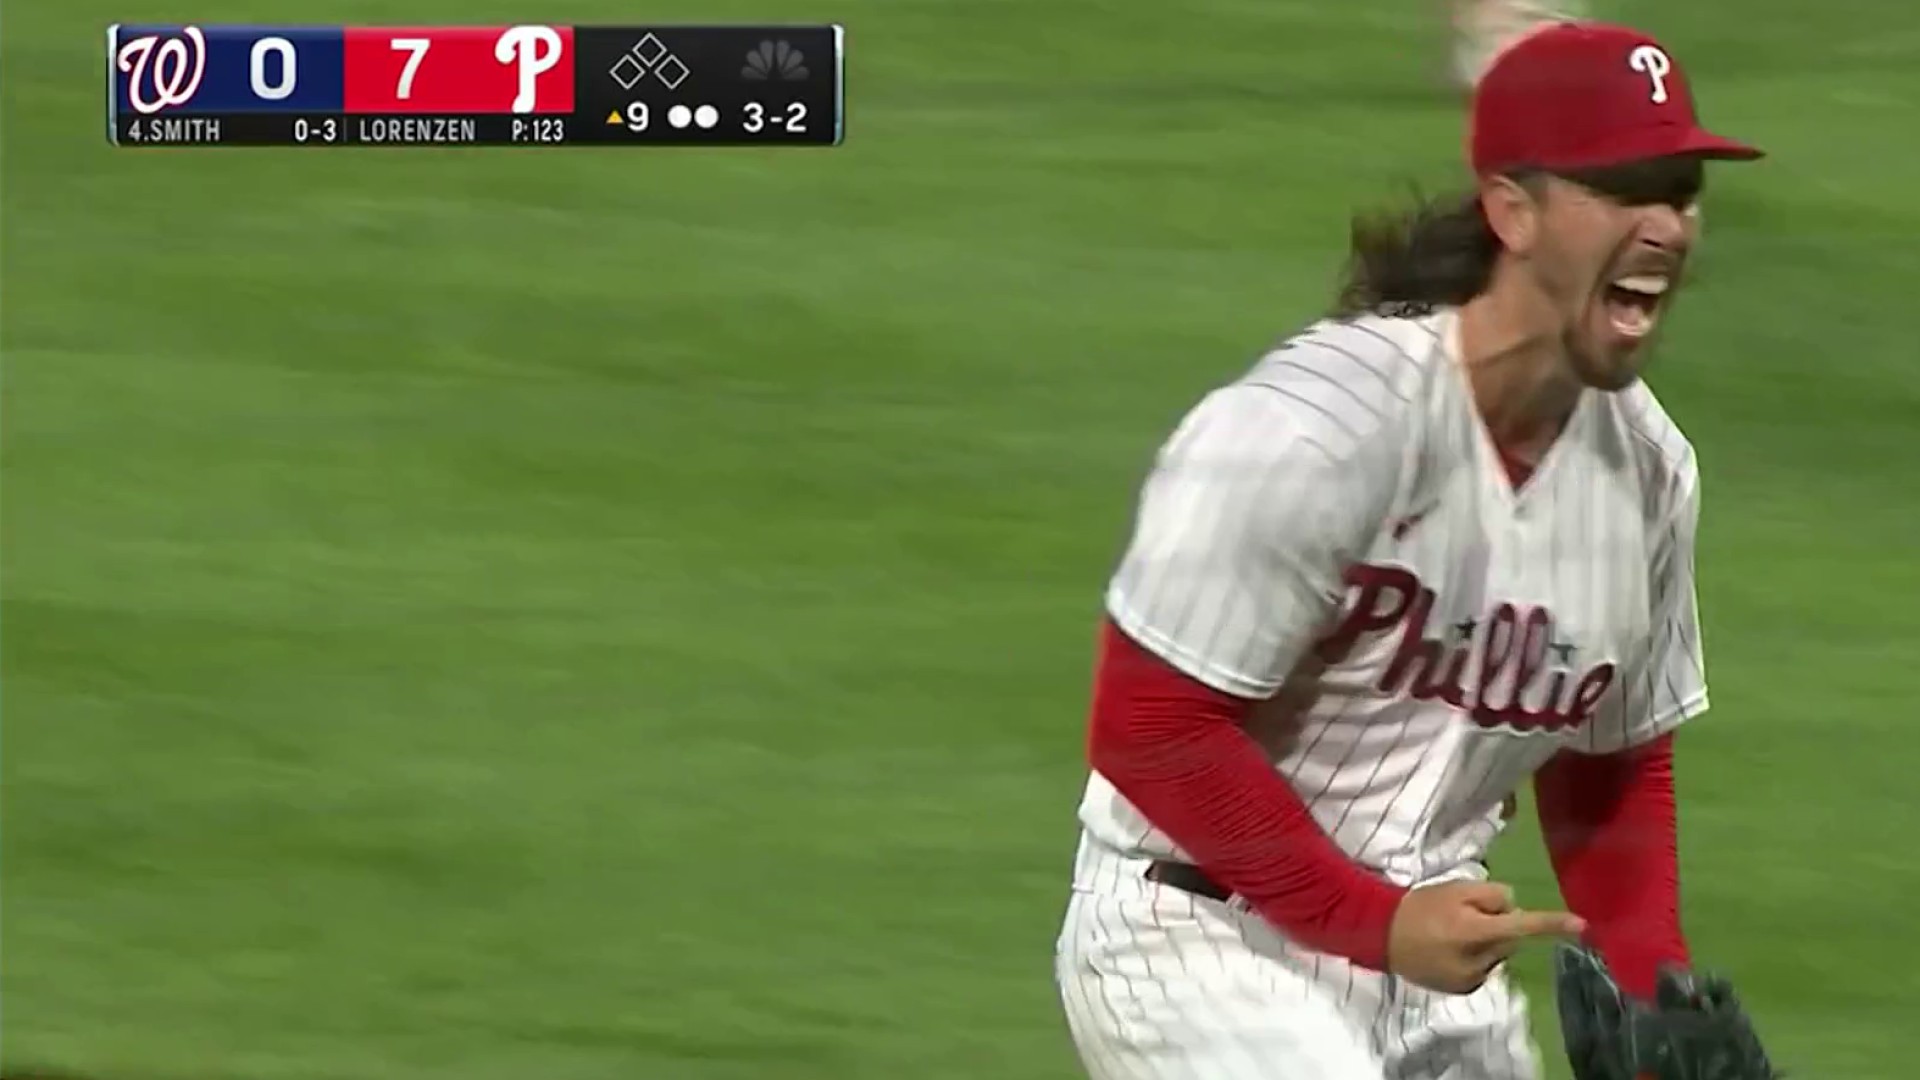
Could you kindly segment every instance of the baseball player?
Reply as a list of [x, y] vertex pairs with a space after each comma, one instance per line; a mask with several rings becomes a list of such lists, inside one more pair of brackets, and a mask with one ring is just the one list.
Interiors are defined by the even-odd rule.
[[[1649, 994], [1661, 965], [1688, 959], [1678, 915], [1672, 732], [1708, 707], [1692, 574], [1700, 483], [1693, 449], [1639, 376], [1688, 261], [1706, 159], [1752, 159], [1760, 152], [1702, 128], [1680, 63], [1651, 36], [1620, 26], [1580, 22], [1546, 28], [1509, 47], [1482, 78], [1471, 106], [1472, 193], [1355, 226], [1350, 276], [1334, 313], [1278, 345], [1238, 379], [1204, 396], [1164, 442], [1141, 490], [1129, 543], [1108, 587], [1089, 725], [1089, 764], [1070, 902], [1057, 940], [1057, 987], [1084, 1067], [1098, 1080], [1528, 1078], [1539, 1075], [1523, 1002], [1501, 964], [1532, 938], [1581, 938], [1603, 956], [1628, 994]], [[1532, 910], [1489, 875], [1485, 855], [1506, 822], [1502, 807], [1529, 777], [1566, 910]]]
[[1453, 42], [1453, 76], [1460, 87], [1471, 90], [1495, 56], [1512, 42], [1536, 29], [1558, 22], [1570, 21], [1584, 15], [1584, 5], [1577, 0], [1448, 0]]

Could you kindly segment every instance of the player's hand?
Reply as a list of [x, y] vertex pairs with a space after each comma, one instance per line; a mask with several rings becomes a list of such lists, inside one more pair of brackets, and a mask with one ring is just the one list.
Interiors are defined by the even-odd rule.
[[1495, 967], [1533, 938], [1577, 939], [1586, 927], [1584, 921], [1569, 913], [1519, 910], [1509, 887], [1493, 882], [1461, 881], [1415, 888], [1406, 894], [1396, 910], [1390, 929], [1388, 962], [1391, 972], [1417, 985], [1445, 993], [1468, 994], [1483, 984]]

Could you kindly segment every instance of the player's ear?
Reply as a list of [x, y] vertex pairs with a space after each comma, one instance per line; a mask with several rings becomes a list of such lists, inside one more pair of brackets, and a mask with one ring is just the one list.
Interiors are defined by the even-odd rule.
[[1479, 188], [1479, 199], [1482, 211], [1492, 231], [1506, 249], [1521, 255], [1529, 252], [1534, 245], [1539, 231], [1541, 207], [1533, 192], [1510, 177], [1497, 176], [1483, 179]]

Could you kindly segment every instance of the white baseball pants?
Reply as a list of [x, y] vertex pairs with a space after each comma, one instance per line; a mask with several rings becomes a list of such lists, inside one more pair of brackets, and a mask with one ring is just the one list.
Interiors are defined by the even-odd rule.
[[1293, 944], [1249, 911], [1145, 880], [1146, 860], [1128, 857], [1083, 837], [1069, 906], [1057, 942], [1056, 977], [1072, 1039], [1092, 1080], [1536, 1080], [1540, 1071], [1522, 994], [1510, 986], [1503, 969], [1470, 996], [1443, 995]]

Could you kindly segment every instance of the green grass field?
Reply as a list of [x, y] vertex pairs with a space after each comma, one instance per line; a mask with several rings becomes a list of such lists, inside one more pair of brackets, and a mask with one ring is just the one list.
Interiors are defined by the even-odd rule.
[[[1353, 205], [1456, 179], [1459, 108], [1439, 87], [1438, 1], [866, 0], [284, 5], [12, 4], [4, 31], [5, 719], [5, 1060], [127, 1080], [764, 1080], [1074, 1076], [1048, 967], [1072, 841], [1091, 626], [1141, 467], [1168, 425], [1198, 395], [1325, 303]], [[1693, 69], [1709, 122], [1772, 149], [1770, 162], [1716, 174], [1699, 274], [1652, 378], [1699, 446], [1708, 483], [1702, 589], [1717, 709], [1682, 741], [1687, 915], [1698, 952], [1737, 975], [1777, 1054], [1810, 1080], [1910, 1077], [1900, 1030], [1920, 992], [1914, 715], [1920, 676], [1915, 449], [1920, 373], [1909, 330], [1920, 227], [1920, 23], [1903, 0], [1635, 2], [1609, 11], [1658, 30]], [[112, 20], [321, 22], [839, 20], [849, 25], [850, 135], [835, 151], [125, 152], [103, 141], [101, 32]], [[1527, 898], [1551, 894], [1530, 830], [1502, 853]], [[1537, 955], [1524, 968], [1557, 1067]]]

